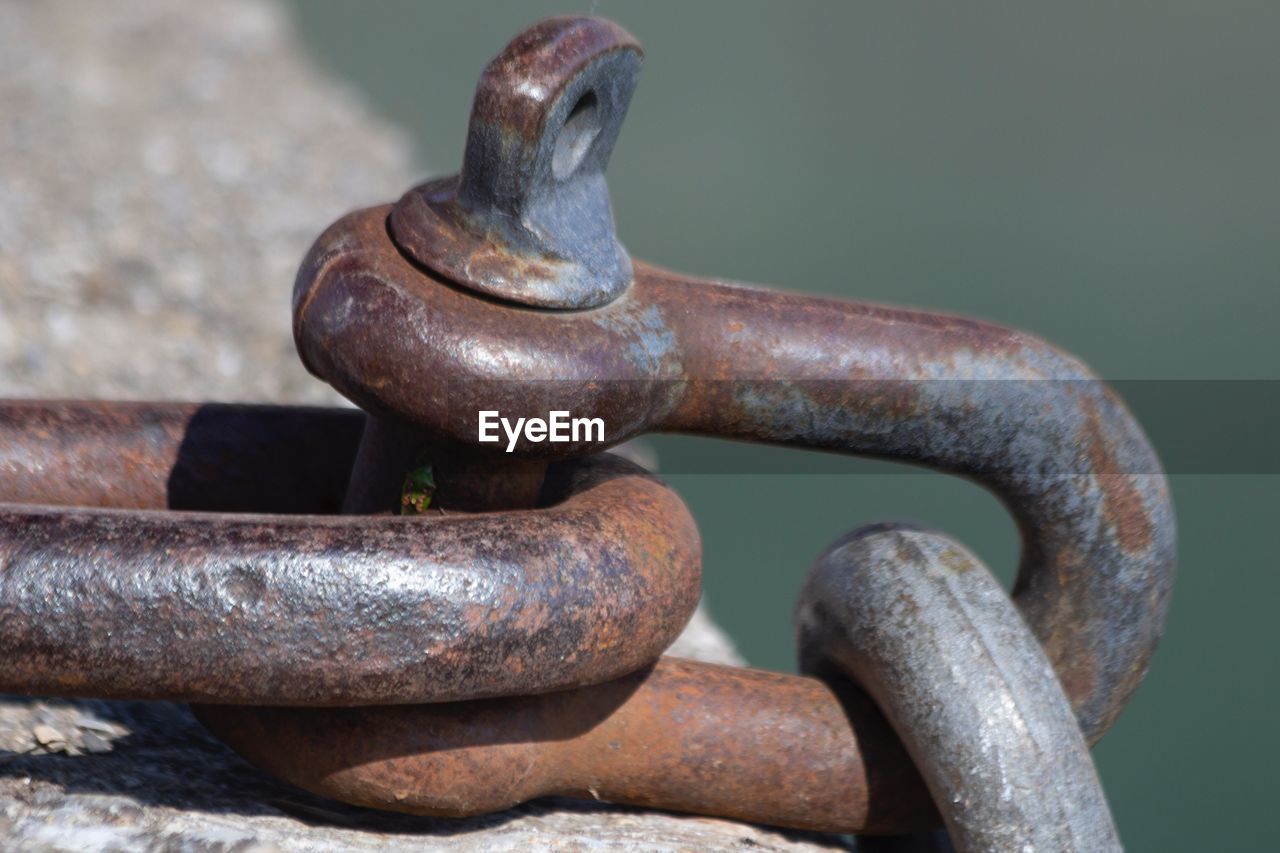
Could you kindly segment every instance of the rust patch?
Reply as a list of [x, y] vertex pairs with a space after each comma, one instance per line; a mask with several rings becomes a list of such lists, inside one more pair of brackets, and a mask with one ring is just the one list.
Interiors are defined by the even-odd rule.
[[1117, 462], [1103, 433], [1097, 405], [1093, 400], [1086, 398], [1080, 401], [1086, 418], [1080, 439], [1088, 448], [1089, 457], [1103, 497], [1103, 513], [1122, 549], [1131, 554], [1145, 551], [1153, 543], [1154, 533], [1151, 519], [1146, 510], [1142, 497], [1135, 487], [1133, 475], [1123, 472]]

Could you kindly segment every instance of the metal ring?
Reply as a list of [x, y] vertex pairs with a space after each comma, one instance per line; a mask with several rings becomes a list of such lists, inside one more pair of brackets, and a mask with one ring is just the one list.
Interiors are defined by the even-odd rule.
[[889, 719], [927, 784], [959, 851], [1119, 851], [1118, 838], [1085, 740], [1048, 659], [995, 579], [976, 557], [945, 536], [903, 525], [876, 525], [852, 531], [829, 549], [809, 573], [798, 609], [802, 670], [830, 676], [833, 666], [863, 687]]
[[[240, 703], [338, 706], [451, 700], [562, 689], [617, 677], [649, 664], [673, 641], [692, 613], [700, 593], [700, 545], [697, 529], [679, 497], [641, 469], [607, 454], [559, 466], [551, 471], [540, 510], [403, 518], [232, 514], [0, 504], [0, 645], [11, 659], [0, 671], [0, 692]], [[179, 432], [179, 425], [201, 420], [191, 407], [19, 403], [0, 407], [0, 439], [8, 458], [0, 498], [84, 502], [55, 475], [102, 477], [104, 471], [76, 471], [78, 464], [133, 448], [137, 465], [107, 470], [125, 477], [92, 490], [102, 506], [154, 505], [175, 476], [158, 476], [166, 459], [177, 471], [198, 469], [239, 442], [262, 464], [253, 482], [285, 479], [297, 460], [280, 420], [306, 431], [344, 422], [345, 414], [225, 408], [212, 417], [234, 416], [245, 430], [236, 436]], [[334, 471], [351, 450], [328, 461], [310, 460], [309, 467]], [[313, 473], [294, 481], [299, 488], [327, 477]], [[20, 473], [39, 470], [45, 491]], [[252, 482], [229, 487], [239, 494], [254, 492]], [[43, 437], [27, 427], [43, 423]]]

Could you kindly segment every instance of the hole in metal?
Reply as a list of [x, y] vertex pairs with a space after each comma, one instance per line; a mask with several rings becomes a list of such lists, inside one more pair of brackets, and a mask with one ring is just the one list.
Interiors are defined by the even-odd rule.
[[600, 129], [597, 98], [594, 92], [588, 91], [581, 96], [570, 111], [556, 141], [551, 164], [554, 177], [558, 180], [563, 180], [570, 176], [579, 166]]

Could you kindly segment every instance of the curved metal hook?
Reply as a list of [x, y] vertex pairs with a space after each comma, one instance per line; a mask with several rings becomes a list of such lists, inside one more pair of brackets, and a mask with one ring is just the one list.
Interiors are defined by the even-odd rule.
[[[607, 445], [647, 432], [682, 432], [904, 460], [973, 479], [999, 496], [1020, 525], [1024, 549], [1014, 599], [1054, 663], [1090, 742], [1102, 736], [1140, 683], [1163, 628], [1176, 566], [1175, 525], [1167, 482], [1154, 450], [1123, 402], [1079, 361], [1029, 334], [957, 316], [775, 291], [673, 274], [639, 262], [627, 294], [591, 312], [520, 311], [426, 277], [397, 251], [384, 232], [385, 207], [350, 214], [321, 236], [303, 264], [295, 291], [295, 337], [305, 365], [367, 411], [390, 414], [442, 447], [513, 458], [478, 442], [478, 409], [498, 409], [507, 417], [542, 417], [555, 408], [604, 420]], [[600, 445], [520, 442], [513, 455], [527, 459], [580, 456]]]
[[958, 851], [1030, 850], [1090, 853], [1120, 850], [1119, 841], [1084, 737], [1048, 659], [993, 576], [977, 558], [943, 535], [891, 523], [857, 529], [832, 545], [809, 573], [798, 609], [802, 670], [816, 674], [844, 673], [865, 688], [889, 719], [927, 783]]

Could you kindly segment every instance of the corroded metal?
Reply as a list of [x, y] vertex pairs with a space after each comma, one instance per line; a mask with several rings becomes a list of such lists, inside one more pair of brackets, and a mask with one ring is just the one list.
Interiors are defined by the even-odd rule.
[[876, 707], [860, 691], [808, 678], [667, 658], [619, 680], [560, 693], [460, 703], [333, 710], [204, 706], [198, 710], [203, 722], [253, 763], [290, 782], [324, 796], [381, 809], [449, 816], [485, 813], [545, 795], [571, 796], [825, 831], [886, 833], [937, 826], [938, 819], [922, 781]]
[[956, 850], [1119, 851], [1118, 838], [1085, 740], [1049, 662], [993, 576], [977, 558], [943, 535], [899, 525], [877, 525], [858, 529], [834, 544], [810, 571], [798, 607], [802, 668], [815, 673], [847, 673], [866, 689], [891, 722], [929, 786]]
[[[258, 765], [308, 789], [364, 805], [426, 814], [475, 814], [546, 794], [583, 796], [816, 829], [893, 833], [937, 825], [925, 785], [874, 703], [840, 676], [823, 681], [656, 659], [685, 622], [698, 596], [698, 533], [679, 499], [649, 475], [597, 451], [647, 431], [688, 433], [896, 459], [971, 478], [998, 495], [1020, 525], [1024, 551], [1013, 600], [1045, 651], [1088, 743], [1100, 738], [1138, 686], [1162, 629], [1174, 570], [1174, 525], [1166, 481], [1149, 443], [1120, 400], [1079, 362], [1031, 336], [975, 320], [689, 278], [629, 259], [615, 240], [602, 173], [638, 71], [639, 46], [612, 23], [557, 18], [519, 36], [481, 78], [461, 177], [410, 191], [399, 203], [348, 214], [323, 233], [304, 260], [294, 288], [294, 337], [305, 365], [369, 413], [225, 406], [11, 402], [0, 411], [0, 644], [12, 664], [0, 673], [0, 691], [197, 700], [205, 723]], [[605, 421], [605, 443], [517, 442], [511, 455], [477, 441], [479, 409], [518, 419], [564, 410]], [[403, 519], [392, 514], [407, 470], [425, 463], [436, 469], [440, 511]], [[818, 657], [841, 661], [838, 630]], [[844, 675], [867, 677], [850, 658]]]
[[[598, 682], [633, 671], [655, 659], [676, 636], [698, 602], [700, 546], [696, 528], [679, 498], [649, 475], [616, 457], [598, 456], [553, 467], [543, 493], [543, 509], [394, 519], [108, 510], [17, 505], [0, 506], [0, 643], [9, 661], [0, 671], [0, 692], [326, 706], [433, 701], [536, 692]], [[163, 495], [152, 469], [143, 464], [132, 478], [94, 490], [98, 507], [157, 503]], [[93, 440], [85, 423], [55, 406], [42, 410], [21, 402], [16, 407], [49, 423], [63, 422], [58, 438], [84, 446]], [[147, 444], [150, 435], [131, 433], [120, 425], [140, 410], [127, 408], [103, 450]], [[86, 501], [54, 488], [36, 496], [42, 503]], [[168, 433], [149, 450], [162, 459], [181, 443]], [[187, 407], [145, 409], [170, 423], [183, 419]], [[0, 477], [6, 500], [23, 480]], [[55, 457], [57, 444], [29, 455]], [[342, 416], [320, 412], [321, 424]]]
[[455, 282], [489, 296], [542, 308], [590, 308], [612, 301], [631, 280], [631, 261], [616, 237], [604, 172], [636, 83], [643, 54], [636, 39], [613, 22], [589, 18], [557, 18], [542, 22], [521, 33], [489, 64], [477, 85], [461, 174], [418, 186], [405, 195], [387, 221], [392, 235], [411, 258]]
[[[370, 412], [388, 413], [442, 448], [479, 452], [477, 410], [496, 409], [511, 417], [538, 417], [555, 408], [605, 420], [609, 444], [651, 431], [683, 432], [855, 453], [908, 461], [971, 478], [997, 494], [1016, 517], [1024, 537], [1023, 558], [1014, 598], [1057, 669], [1090, 741], [1099, 738], [1139, 684], [1162, 629], [1174, 568], [1174, 525], [1167, 484], [1150, 444], [1121, 401], [1081, 363], [1025, 333], [953, 316], [759, 289], [674, 275], [637, 262], [634, 283], [614, 302], [590, 312], [522, 311], [474, 296], [424, 272], [400, 254], [382, 226], [390, 210], [382, 206], [346, 216], [323, 234], [305, 261], [295, 289], [295, 334], [306, 366]], [[515, 453], [526, 458], [579, 455], [591, 446], [520, 442]]]
[[145, 509], [316, 514], [336, 512], [341, 506], [365, 417], [357, 411], [319, 408], [249, 405], [75, 401], [8, 400], [0, 403], [0, 476], [3, 482], [3, 501], [10, 503]]

